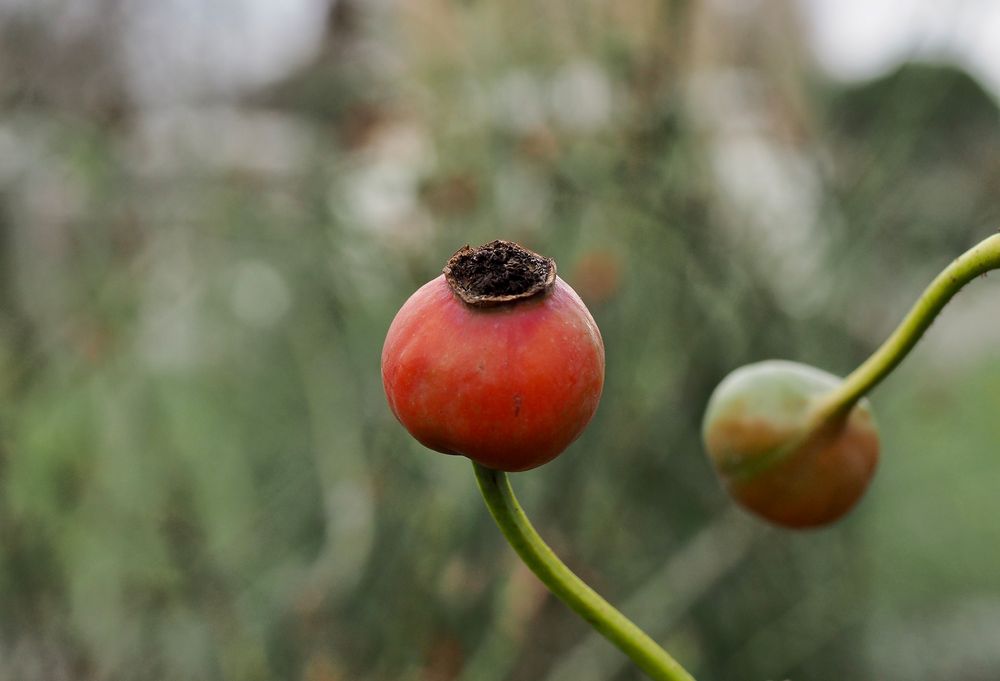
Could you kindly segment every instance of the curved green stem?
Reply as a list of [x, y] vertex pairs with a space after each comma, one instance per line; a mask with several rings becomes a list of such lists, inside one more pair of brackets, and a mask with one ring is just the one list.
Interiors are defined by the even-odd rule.
[[640, 668], [657, 681], [694, 681], [693, 677], [672, 657], [638, 627], [617, 610], [566, 567], [535, 531], [518, 502], [505, 473], [487, 468], [474, 462], [475, 474], [485, 502], [497, 524], [508, 541], [524, 562], [552, 592], [633, 660]]
[[934, 279], [889, 338], [861, 365], [844, 380], [839, 387], [826, 397], [820, 412], [831, 418], [844, 415], [868, 392], [886, 377], [910, 352], [943, 308], [958, 291], [973, 279], [991, 270], [1000, 268], [1000, 234], [996, 234], [984, 240], [956, 259]]

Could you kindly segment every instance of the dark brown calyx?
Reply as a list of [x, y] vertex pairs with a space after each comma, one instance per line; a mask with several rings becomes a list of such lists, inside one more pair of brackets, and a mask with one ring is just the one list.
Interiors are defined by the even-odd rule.
[[446, 280], [456, 294], [467, 304], [484, 307], [496, 305], [532, 297], [543, 293], [552, 287], [556, 278], [556, 265], [554, 260], [540, 255], [509, 241], [496, 240], [475, 248], [466, 245], [454, 254], [443, 269]]

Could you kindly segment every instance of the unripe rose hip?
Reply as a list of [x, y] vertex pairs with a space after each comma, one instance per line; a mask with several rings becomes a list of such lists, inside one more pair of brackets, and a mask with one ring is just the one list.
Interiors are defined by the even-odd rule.
[[859, 401], [848, 413], [829, 417], [822, 412], [823, 398], [839, 385], [841, 379], [812, 367], [787, 361], [765, 361], [737, 369], [723, 380], [710, 398], [703, 425], [703, 438], [711, 461], [729, 494], [746, 509], [776, 524], [793, 528], [817, 527], [833, 522], [848, 512], [862, 496], [876, 470], [879, 451], [879, 437], [866, 400]]
[[463, 455], [496, 471], [519, 471], [534, 468], [555, 458], [578, 437], [597, 409], [604, 380], [604, 347], [597, 325], [576, 293], [557, 275], [554, 262], [508, 241], [495, 241], [477, 248], [463, 247], [449, 261], [442, 274], [419, 289], [405, 303], [391, 323], [382, 352], [382, 379], [388, 402], [393, 414], [419, 442], [438, 452]]

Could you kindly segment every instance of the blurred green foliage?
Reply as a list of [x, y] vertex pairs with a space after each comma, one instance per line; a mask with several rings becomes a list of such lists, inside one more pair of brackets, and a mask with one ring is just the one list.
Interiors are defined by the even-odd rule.
[[225, 106], [192, 107], [182, 115], [117, 106], [95, 109], [52, 98], [4, 93], [0, 137], [9, 151], [0, 181], [0, 679], [253, 679], [467, 681], [639, 679], [638, 674], [537, 585], [504, 544], [479, 501], [468, 462], [423, 451], [391, 418], [378, 380], [380, 342], [396, 308], [460, 246], [505, 236], [557, 259], [561, 274], [586, 299], [605, 337], [609, 369], [601, 408], [587, 432], [562, 458], [513, 482], [541, 532], [572, 567], [646, 626], [701, 679], [994, 679], [1000, 674], [1000, 589], [997, 511], [1000, 374], [995, 277], [975, 284], [873, 401], [884, 435], [884, 464], [869, 496], [847, 520], [828, 531], [789, 534], [767, 529], [731, 509], [701, 453], [698, 425], [707, 396], [724, 373], [746, 362], [781, 356], [845, 374], [889, 331], [934, 272], [1000, 223], [1000, 118], [995, 103], [967, 76], [950, 68], [915, 65], [860, 87], [834, 86], [809, 69], [788, 13], [777, 8], [732, 23], [693, 2], [531, 3], [402, 3], [389, 9], [341, 2], [322, 54], [286, 81]]

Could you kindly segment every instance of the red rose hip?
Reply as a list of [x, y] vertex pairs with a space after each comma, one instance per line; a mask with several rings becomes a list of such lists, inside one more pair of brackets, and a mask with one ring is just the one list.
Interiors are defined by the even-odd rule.
[[393, 414], [420, 443], [436, 451], [465, 456], [489, 468], [505, 471], [525, 471], [551, 461], [579, 436], [597, 409], [604, 381], [604, 346], [596, 323], [576, 293], [556, 273], [555, 263], [514, 243], [497, 240], [476, 248], [463, 247], [449, 260], [442, 275], [424, 285], [409, 298], [392, 321], [382, 350], [382, 379], [388, 402]]

